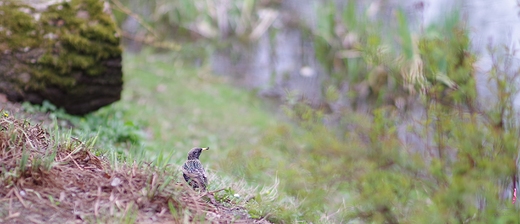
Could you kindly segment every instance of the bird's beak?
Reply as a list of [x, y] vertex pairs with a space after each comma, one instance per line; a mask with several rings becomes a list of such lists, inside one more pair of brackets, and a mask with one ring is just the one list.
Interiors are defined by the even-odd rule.
[[202, 148], [202, 152], [203, 151], [209, 150], [209, 147], [205, 147], [207, 148]]

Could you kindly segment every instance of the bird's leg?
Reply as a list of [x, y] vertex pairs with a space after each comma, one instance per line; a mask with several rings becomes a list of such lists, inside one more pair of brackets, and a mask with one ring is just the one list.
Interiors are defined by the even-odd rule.
[[206, 191], [203, 195], [199, 196], [199, 198], [202, 198], [207, 196], [209, 199], [211, 204], [215, 205], [218, 208], [220, 204], [217, 202], [213, 193], [214, 192], [210, 192]]
[[201, 198], [208, 195], [214, 195], [214, 193], [218, 193], [219, 192], [228, 189], [226, 188], [222, 188], [222, 189], [211, 191], [207, 191], [202, 195], [199, 197]]
[[215, 198], [215, 197], [212, 193], [207, 195], [211, 195], [212, 196], [208, 197], [210, 199], [210, 203], [218, 207], [219, 205]]

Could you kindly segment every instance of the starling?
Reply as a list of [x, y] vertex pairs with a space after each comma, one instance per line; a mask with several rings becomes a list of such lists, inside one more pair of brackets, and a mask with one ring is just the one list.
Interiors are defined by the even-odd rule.
[[206, 190], [207, 180], [206, 173], [200, 161], [199, 162], [199, 157], [202, 151], [209, 150], [209, 147], [203, 148], [196, 147], [190, 150], [188, 154], [188, 159], [182, 167], [183, 176], [186, 182], [195, 189], [197, 188], [204, 191]]

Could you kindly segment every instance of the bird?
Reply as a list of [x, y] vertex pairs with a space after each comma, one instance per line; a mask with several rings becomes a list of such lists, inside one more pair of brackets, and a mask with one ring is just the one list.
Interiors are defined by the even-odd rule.
[[183, 164], [182, 168], [183, 176], [186, 182], [194, 189], [198, 189], [204, 191], [206, 191], [207, 182], [207, 178], [206, 173], [199, 159], [200, 154], [204, 151], [209, 150], [209, 147], [204, 148], [196, 147], [191, 149], [188, 153], [188, 157], [187, 161]]

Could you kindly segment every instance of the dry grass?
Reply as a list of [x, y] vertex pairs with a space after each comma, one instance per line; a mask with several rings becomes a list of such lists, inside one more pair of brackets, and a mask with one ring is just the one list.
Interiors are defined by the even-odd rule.
[[110, 164], [102, 157], [96, 156], [92, 149], [93, 142], [83, 142], [71, 137], [61, 140], [45, 130], [39, 125], [31, 125], [28, 121], [16, 119], [2, 111], [0, 122], [0, 223], [91, 223], [95, 222], [140, 223], [266, 223], [266, 220], [256, 220], [249, 218], [244, 208], [237, 206], [224, 206], [193, 190], [173, 176], [174, 170], [164, 169], [160, 170], [150, 165], [140, 166], [133, 164]]

